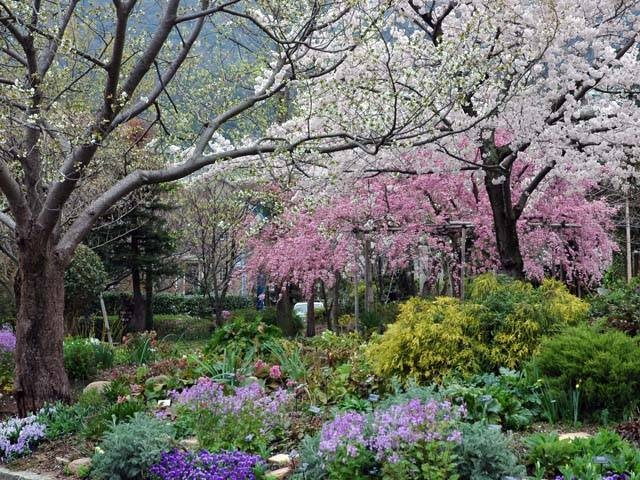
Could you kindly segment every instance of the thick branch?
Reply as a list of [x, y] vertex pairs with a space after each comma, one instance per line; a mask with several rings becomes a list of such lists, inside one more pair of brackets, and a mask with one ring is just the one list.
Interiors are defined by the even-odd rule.
[[514, 215], [516, 220], [520, 217], [531, 195], [548, 174], [552, 171], [556, 164], [556, 162], [552, 161], [539, 171], [537, 175], [533, 178], [529, 184], [525, 189], [520, 196], [518, 203], [513, 207]]

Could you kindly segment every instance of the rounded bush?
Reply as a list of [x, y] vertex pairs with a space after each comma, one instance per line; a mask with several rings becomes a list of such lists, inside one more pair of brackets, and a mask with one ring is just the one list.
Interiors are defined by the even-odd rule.
[[108, 345], [93, 339], [75, 338], [64, 341], [64, 360], [65, 368], [70, 379], [77, 380], [85, 380], [94, 377], [99, 369], [111, 368], [113, 365], [114, 354], [112, 348]]
[[555, 396], [561, 396], [571, 392], [578, 395], [579, 409], [585, 415], [606, 409], [615, 416], [631, 410], [640, 403], [638, 395], [640, 391], [640, 347], [637, 340], [617, 331], [606, 331], [602, 332], [587, 326], [581, 326], [567, 329], [560, 335], [546, 339], [542, 344], [540, 350], [533, 363], [534, 367]]
[[480, 307], [475, 305], [465, 305], [452, 298], [441, 297], [431, 301], [415, 298], [401, 304], [398, 318], [379, 339], [372, 342], [367, 351], [367, 356], [377, 375], [385, 377], [397, 376], [419, 380], [439, 380], [448, 373], [453, 372], [467, 374], [479, 371], [483, 365], [487, 352], [482, 340]]

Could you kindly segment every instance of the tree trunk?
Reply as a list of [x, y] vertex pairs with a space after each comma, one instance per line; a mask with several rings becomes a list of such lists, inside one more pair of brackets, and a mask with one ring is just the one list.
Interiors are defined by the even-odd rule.
[[332, 289], [332, 296], [331, 311], [329, 317], [328, 323], [328, 327], [330, 330], [334, 330], [338, 323], [338, 319], [340, 311], [339, 298], [339, 292], [341, 277], [338, 271], [335, 276], [335, 281], [334, 285]]
[[141, 277], [139, 268], [137, 266], [133, 266], [131, 270], [133, 296], [132, 299], [132, 316], [128, 328], [130, 331], [137, 332], [143, 331], [145, 326], [145, 300], [142, 294], [141, 285]]
[[332, 330], [331, 326], [330, 312], [332, 306], [329, 302], [326, 288], [324, 280], [320, 280], [320, 290], [323, 304], [324, 308], [322, 314], [322, 319], [326, 324], [326, 329]]
[[15, 385], [14, 394], [19, 414], [24, 417], [28, 412], [35, 412], [47, 402], [58, 400], [69, 401], [72, 397], [63, 359], [64, 317], [64, 267], [47, 247], [42, 251], [26, 248], [20, 254], [19, 272], [20, 272], [18, 309], [16, 327], [16, 350]]
[[364, 276], [365, 286], [364, 309], [366, 313], [372, 312], [374, 303], [373, 280], [373, 268], [371, 258], [371, 254], [370, 241], [367, 235], [365, 236], [364, 241], [363, 258], [364, 256]]
[[132, 309], [131, 316], [128, 327], [128, 330], [134, 332], [139, 332], [144, 330], [145, 324], [145, 302], [142, 294], [140, 269], [138, 265], [139, 250], [138, 241], [134, 234], [134, 236], [132, 236], [131, 245], [133, 259], [131, 267], [131, 276], [133, 296], [132, 301]]
[[311, 337], [315, 336], [315, 324], [316, 326], [315, 317], [315, 312], [314, 297], [313, 292], [307, 300], [307, 317], [306, 336]]
[[286, 286], [282, 286], [276, 304], [276, 316], [278, 325], [286, 336], [294, 336], [298, 333], [296, 325], [296, 322], [294, 322], [292, 308], [290, 299], [289, 288]]
[[500, 271], [512, 277], [520, 279], [524, 278], [524, 268], [517, 229], [517, 219], [513, 209], [510, 186], [510, 175], [494, 170], [488, 170], [485, 175], [485, 184], [492, 210], [498, 255], [500, 262]]
[[144, 310], [145, 322], [145, 330], [150, 331], [154, 329], [153, 312], [153, 274], [148, 269], [145, 273], [145, 306]]

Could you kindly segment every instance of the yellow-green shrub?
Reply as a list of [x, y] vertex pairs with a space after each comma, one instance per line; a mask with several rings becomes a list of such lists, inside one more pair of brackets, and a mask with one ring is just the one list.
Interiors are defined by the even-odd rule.
[[470, 286], [469, 300], [462, 303], [456, 299], [441, 297], [431, 301], [415, 298], [402, 304], [397, 319], [381, 337], [372, 342], [367, 351], [368, 357], [378, 375], [391, 376], [421, 380], [438, 380], [452, 372], [466, 374], [489, 368], [496, 370], [500, 367], [518, 368], [536, 353], [543, 336], [555, 333], [569, 325], [576, 325], [587, 316], [589, 307], [587, 303], [570, 294], [562, 283], [546, 279], [538, 289], [525, 282], [487, 274], [478, 277]]
[[400, 305], [400, 312], [395, 323], [391, 324], [385, 334], [373, 341], [367, 350], [367, 356], [377, 375], [386, 376], [398, 375], [403, 378], [413, 378], [417, 380], [438, 379], [454, 370], [462, 374], [476, 372], [481, 368], [486, 354], [486, 349], [480, 320], [483, 316], [482, 307], [474, 304], [462, 304], [455, 298], [439, 297], [432, 301], [416, 298], [411, 299]]

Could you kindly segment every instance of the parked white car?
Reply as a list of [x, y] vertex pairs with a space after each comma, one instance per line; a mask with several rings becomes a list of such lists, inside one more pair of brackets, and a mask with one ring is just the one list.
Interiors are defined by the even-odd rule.
[[[299, 302], [294, 305], [293, 309], [294, 315], [302, 320], [306, 320], [307, 314], [307, 302]], [[314, 302], [314, 309], [315, 313], [319, 313], [324, 311], [324, 306], [322, 302]]]

